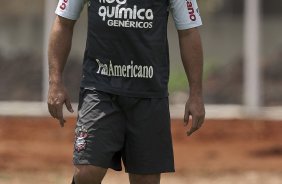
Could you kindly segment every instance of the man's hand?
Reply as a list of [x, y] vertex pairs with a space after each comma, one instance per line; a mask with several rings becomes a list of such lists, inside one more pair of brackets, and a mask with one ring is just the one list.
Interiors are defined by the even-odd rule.
[[63, 116], [63, 105], [65, 104], [69, 112], [73, 113], [74, 112], [70, 102], [70, 99], [68, 95], [64, 86], [63, 85], [55, 84], [50, 84], [50, 85], [48, 93], [48, 109], [51, 116], [59, 120], [61, 127], [64, 127], [65, 120]]
[[205, 117], [205, 109], [202, 97], [194, 96], [190, 96], [186, 103], [185, 109], [184, 120], [184, 125], [187, 126], [189, 122], [189, 117], [191, 114], [192, 118], [192, 125], [190, 129], [187, 133], [188, 136], [191, 136], [190, 135], [201, 127], [204, 121]]

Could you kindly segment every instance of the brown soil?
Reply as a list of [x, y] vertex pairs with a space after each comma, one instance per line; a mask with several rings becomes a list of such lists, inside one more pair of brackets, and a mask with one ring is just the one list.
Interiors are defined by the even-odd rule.
[[[186, 128], [184, 128], [180, 120], [173, 120], [172, 127], [175, 154], [176, 174], [179, 176], [185, 176], [192, 173], [196, 175], [209, 175], [217, 173], [239, 173], [246, 172], [273, 173], [273, 172], [282, 174], [282, 122], [274, 121], [236, 120], [207, 120], [202, 128], [191, 137], [186, 137]], [[64, 171], [68, 172], [68, 177], [70, 176], [72, 165], [73, 130], [75, 123], [75, 118], [68, 119], [65, 128], [60, 128], [58, 123], [53, 118], [21, 117], [0, 117], [0, 183], [4, 177], [1, 173], [20, 173], [45, 172]]]

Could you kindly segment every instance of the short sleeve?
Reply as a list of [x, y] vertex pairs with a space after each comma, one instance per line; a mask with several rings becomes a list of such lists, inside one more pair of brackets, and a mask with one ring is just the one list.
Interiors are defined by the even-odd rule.
[[178, 30], [190, 29], [191, 28], [197, 27], [202, 25], [202, 21], [200, 15], [198, 6], [196, 0], [170, 0], [170, 10], [172, 14], [173, 20], [174, 18], [175, 25]]
[[58, 15], [68, 19], [75, 20], [77, 20], [79, 17], [86, 1], [84, 0], [59, 0], [55, 13]]

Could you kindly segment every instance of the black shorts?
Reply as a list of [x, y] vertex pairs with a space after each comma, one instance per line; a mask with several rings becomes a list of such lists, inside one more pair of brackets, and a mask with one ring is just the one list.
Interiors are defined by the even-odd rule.
[[140, 174], [150, 174], [168, 172], [174, 172], [174, 164], [170, 124], [170, 120], [168, 98], [139, 98], [119, 96], [100, 91], [85, 89], [81, 89], [80, 95], [77, 125], [75, 130], [74, 157], [73, 161], [75, 165], [92, 165], [104, 168], [111, 168], [118, 171], [122, 170], [121, 159], [125, 167], [125, 171], [129, 173]]

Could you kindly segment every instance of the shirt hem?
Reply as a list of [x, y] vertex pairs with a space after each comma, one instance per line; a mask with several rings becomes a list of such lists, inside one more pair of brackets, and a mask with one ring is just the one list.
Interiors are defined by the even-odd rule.
[[55, 14], [61, 17], [72, 20], [78, 20], [79, 17], [75, 16], [76, 15], [66, 14], [59, 11], [55, 11]]
[[89, 85], [81, 84], [81, 87], [86, 89], [102, 91], [108, 93], [121, 96], [133, 97], [142, 98], [165, 98], [169, 96], [168, 92], [155, 92], [151, 93], [145, 92], [127, 91], [123, 91], [119, 89], [112, 88], [99, 86], [93, 85]]
[[193, 24], [185, 25], [187, 24], [180, 25], [176, 25], [177, 30], [181, 30], [190, 29], [202, 26], [202, 23], [198, 24]]

